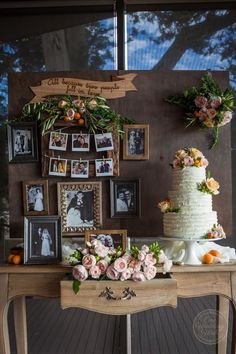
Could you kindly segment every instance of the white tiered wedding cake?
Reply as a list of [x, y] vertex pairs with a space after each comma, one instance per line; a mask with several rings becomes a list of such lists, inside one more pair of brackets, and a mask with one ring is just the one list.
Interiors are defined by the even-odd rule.
[[212, 195], [218, 194], [219, 183], [212, 178], [206, 176], [206, 169], [208, 162], [200, 151], [194, 148], [177, 150], [173, 163], [172, 178], [172, 187], [168, 194], [168, 199], [158, 204], [164, 214], [164, 234], [166, 237], [192, 239], [225, 237], [224, 231], [220, 225], [217, 225], [217, 215], [216, 211], [212, 211]]

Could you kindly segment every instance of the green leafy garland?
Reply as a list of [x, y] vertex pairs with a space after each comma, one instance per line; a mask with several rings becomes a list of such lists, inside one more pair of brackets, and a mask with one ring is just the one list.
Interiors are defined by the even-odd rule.
[[209, 146], [210, 149], [214, 147], [218, 142], [219, 136], [219, 127], [220, 127], [230, 122], [232, 118], [232, 114], [234, 107], [234, 98], [233, 91], [228, 88], [224, 91], [221, 90], [219, 86], [212, 77], [210, 72], [202, 77], [200, 88], [193, 87], [189, 90], [185, 90], [182, 95], [172, 95], [165, 100], [170, 103], [175, 104], [181, 107], [185, 110], [185, 119], [187, 123], [187, 127], [196, 124], [202, 129], [209, 128], [213, 128], [214, 132], [213, 141]]
[[29, 103], [24, 106], [22, 110], [21, 115], [10, 122], [29, 121], [35, 120], [39, 121], [42, 128], [42, 135], [47, 134], [55, 123], [59, 121], [69, 123], [77, 124], [81, 127], [86, 126], [89, 132], [94, 134], [100, 132], [117, 130], [120, 135], [123, 136], [123, 124], [130, 124], [134, 123], [134, 120], [116, 113], [107, 105], [106, 99], [96, 96], [92, 98], [83, 98], [79, 97], [74, 100], [72, 96], [54, 97], [50, 96], [42, 102], [36, 103]]

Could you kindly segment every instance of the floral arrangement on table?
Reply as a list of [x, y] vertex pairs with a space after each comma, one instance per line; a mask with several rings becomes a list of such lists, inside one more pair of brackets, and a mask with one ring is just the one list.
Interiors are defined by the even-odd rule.
[[160, 208], [160, 209], [162, 213], [175, 212], [179, 212], [180, 210], [180, 208], [174, 208], [172, 205], [171, 200], [167, 198], [168, 199], [166, 199], [162, 201], [157, 204], [157, 207]]
[[198, 184], [198, 190], [204, 193], [207, 193], [213, 195], [218, 195], [219, 193], [219, 189], [220, 185], [219, 185], [218, 181], [217, 181], [212, 177], [210, 177], [210, 172], [208, 172], [208, 176], [207, 176], [206, 180], [205, 180]]
[[118, 280], [123, 281], [127, 280], [140, 281], [144, 281], [154, 279], [158, 273], [164, 273], [169, 272], [173, 262], [167, 258], [164, 253], [159, 247], [157, 242], [151, 244], [150, 246], [144, 245], [140, 248], [133, 246], [130, 251], [124, 250], [120, 247], [114, 248], [104, 246], [100, 240], [92, 240], [91, 242], [87, 242], [85, 249], [76, 249], [71, 255], [67, 256], [66, 260], [70, 265], [74, 265], [72, 272], [73, 278], [73, 290], [76, 295], [79, 291], [81, 283], [87, 279], [106, 280]]
[[214, 224], [211, 230], [206, 234], [205, 238], [208, 239], [222, 238], [226, 238], [226, 235], [224, 231], [222, 226], [219, 223], [218, 225]]
[[51, 127], [57, 122], [61, 122], [72, 123], [81, 127], [86, 127], [88, 131], [94, 134], [98, 131], [102, 132], [106, 131], [107, 132], [117, 130], [122, 136], [123, 132], [123, 124], [130, 124], [134, 123], [134, 120], [121, 115], [113, 111], [107, 104], [106, 99], [99, 96], [96, 96], [91, 98], [79, 97], [75, 99], [70, 95], [57, 97], [51, 96], [46, 98], [43, 102], [35, 103], [29, 103], [24, 106], [20, 115], [20, 116], [10, 122], [19, 121], [30, 121], [35, 120], [40, 122], [42, 127], [42, 135], [43, 135], [49, 132]]
[[223, 126], [231, 121], [234, 107], [234, 98], [233, 91], [228, 88], [223, 91], [221, 89], [212, 77], [212, 75], [208, 73], [202, 77], [200, 88], [193, 87], [189, 90], [185, 90], [182, 95], [173, 95], [167, 98], [166, 101], [181, 106], [185, 111], [185, 119], [187, 123], [187, 127], [196, 124], [202, 129], [209, 128], [213, 128], [214, 130], [213, 142], [209, 146], [210, 149], [214, 147], [218, 142], [219, 134], [219, 127]]
[[183, 169], [183, 168], [191, 166], [198, 167], [207, 167], [208, 165], [208, 161], [204, 156], [201, 151], [195, 148], [184, 148], [179, 150], [178, 150], [175, 155], [175, 159], [174, 159], [172, 164], [169, 164], [174, 168], [179, 168]]

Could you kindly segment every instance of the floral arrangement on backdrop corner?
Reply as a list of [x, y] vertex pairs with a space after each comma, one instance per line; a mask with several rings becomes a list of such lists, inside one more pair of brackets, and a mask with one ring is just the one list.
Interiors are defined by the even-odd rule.
[[130, 124], [134, 123], [134, 120], [116, 113], [109, 107], [105, 98], [99, 96], [91, 97], [77, 97], [76, 99], [72, 96], [67, 95], [65, 96], [53, 96], [47, 97], [44, 101], [36, 103], [29, 103], [24, 106], [20, 115], [16, 119], [7, 122], [31, 121], [34, 120], [39, 121], [42, 128], [42, 136], [49, 132], [53, 125], [58, 122], [68, 123], [68, 125], [76, 125], [87, 128], [89, 133], [105, 132], [116, 130], [122, 137], [123, 133], [123, 124]]
[[186, 127], [196, 125], [202, 129], [210, 128], [213, 129], [213, 140], [209, 145], [210, 149], [217, 145], [219, 138], [219, 128], [225, 125], [231, 121], [234, 107], [234, 98], [233, 91], [228, 88], [223, 92], [210, 73], [202, 76], [200, 88], [193, 87], [179, 95], [171, 95], [165, 100], [170, 103], [175, 104], [181, 107], [185, 110], [185, 116], [184, 118], [187, 124]]
[[78, 248], [73, 253], [66, 257], [65, 262], [74, 266], [72, 271], [73, 279], [73, 290], [76, 295], [79, 291], [81, 283], [87, 279], [104, 280], [121, 280], [119, 281], [131, 280], [139, 282], [154, 279], [157, 275], [157, 273], [164, 273], [169, 272], [172, 266], [172, 261], [168, 259], [160, 248], [157, 242], [153, 243], [150, 246], [144, 245], [140, 248], [136, 246], [132, 246], [130, 251], [124, 250], [119, 246], [117, 248], [113, 248], [103, 245], [101, 241], [97, 240], [93, 240], [86, 243], [86, 247], [82, 249]]

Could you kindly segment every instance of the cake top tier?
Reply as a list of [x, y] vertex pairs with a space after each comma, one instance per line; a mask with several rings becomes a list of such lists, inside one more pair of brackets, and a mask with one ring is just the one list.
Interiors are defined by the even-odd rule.
[[208, 165], [208, 161], [204, 156], [201, 151], [195, 148], [185, 148], [178, 150], [175, 154], [175, 158], [173, 161], [172, 166], [174, 169], [179, 168], [184, 169], [182, 168], [194, 166], [195, 167], [202, 167], [206, 168]]

